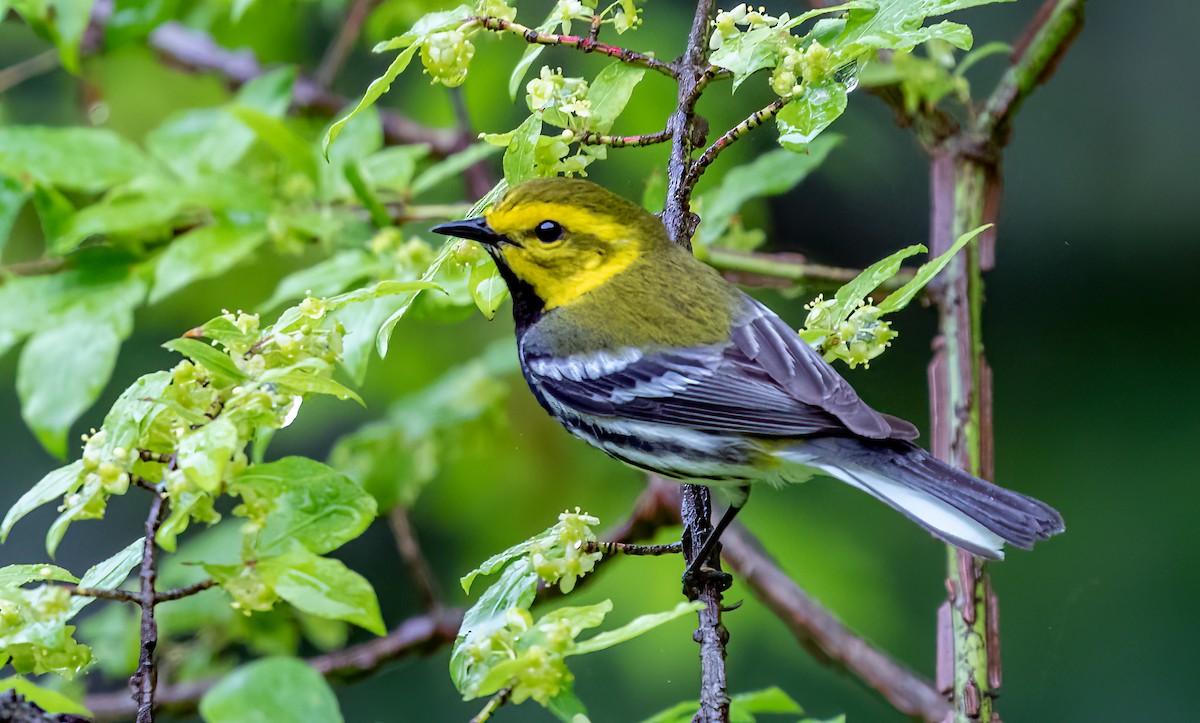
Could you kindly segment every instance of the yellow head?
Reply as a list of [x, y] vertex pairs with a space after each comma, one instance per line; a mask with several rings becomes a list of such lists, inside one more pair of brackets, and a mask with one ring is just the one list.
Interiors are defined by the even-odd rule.
[[624, 271], [645, 254], [668, 248], [671, 244], [660, 221], [639, 206], [586, 180], [561, 178], [531, 180], [513, 188], [482, 217], [441, 225], [432, 230], [481, 242], [497, 262], [515, 296], [522, 292], [519, 286], [526, 285], [545, 309], [566, 305]]

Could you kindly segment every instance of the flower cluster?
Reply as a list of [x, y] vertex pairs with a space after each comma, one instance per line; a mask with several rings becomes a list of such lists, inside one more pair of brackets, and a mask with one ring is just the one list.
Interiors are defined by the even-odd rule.
[[855, 310], [844, 319], [840, 318], [836, 299], [825, 299], [820, 295], [804, 307], [809, 311], [803, 330], [817, 336], [820, 341], [820, 348], [827, 360], [841, 359], [853, 369], [860, 364], [869, 368], [869, 362], [880, 355], [899, 334], [891, 329], [890, 322], [881, 319], [882, 313], [878, 307], [872, 304], [870, 299], [858, 301]]
[[71, 595], [66, 588], [58, 585], [41, 585], [32, 589], [18, 588], [0, 588], [0, 647], [17, 673], [41, 674], [51, 672], [71, 678], [91, 661], [91, 650], [72, 638], [74, 626], [64, 625], [72, 613]]
[[563, 76], [561, 68], [552, 71], [548, 66], [543, 66], [538, 77], [531, 80], [526, 86], [528, 106], [532, 112], [547, 111], [557, 111], [565, 116], [568, 123], [574, 118], [585, 119], [590, 116], [591, 104], [587, 99], [588, 83], [582, 78], [568, 78]]
[[827, 76], [831, 71], [832, 60], [830, 51], [818, 41], [814, 40], [805, 48], [787, 48], [784, 56], [773, 72], [770, 83], [773, 90], [780, 96], [797, 95], [802, 91], [802, 83], [811, 83], [815, 80]]
[[516, 9], [510, 6], [503, 0], [481, 0], [476, 6], [476, 14], [483, 17], [494, 17], [510, 21], [515, 19], [517, 13]]
[[602, 554], [598, 552], [590, 553], [585, 551], [588, 543], [597, 540], [591, 526], [600, 524], [598, 518], [581, 512], [577, 507], [574, 513], [566, 512], [559, 515], [559, 522], [551, 530], [552, 535], [539, 542], [529, 555], [537, 575], [548, 584], [552, 585], [557, 583], [564, 594], [572, 591], [578, 579], [591, 572]]
[[741, 27], [751, 31], [755, 30], [779, 28], [790, 21], [790, 15], [785, 13], [778, 17], [767, 16], [764, 6], [755, 10], [747, 8], [744, 2], [729, 11], [719, 11], [713, 22], [714, 30], [709, 41], [710, 50], [719, 50], [726, 42], [742, 32]]
[[458, 28], [446, 31], [428, 34], [421, 46], [421, 57], [426, 71], [431, 77], [433, 82], [450, 87], [461, 85], [466, 79], [470, 62], [476, 50], [464, 31]]

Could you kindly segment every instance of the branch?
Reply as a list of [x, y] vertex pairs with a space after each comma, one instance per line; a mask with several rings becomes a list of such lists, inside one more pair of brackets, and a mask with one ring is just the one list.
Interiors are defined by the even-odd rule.
[[190, 585], [177, 588], [156, 594], [154, 599], [159, 603], [177, 600], [197, 594], [212, 587], [217, 583], [211, 579], [207, 579], [200, 582]]
[[879, 693], [898, 710], [910, 716], [919, 716], [927, 721], [942, 721], [951, 710], [947, 701], [930, 683], [848, 629], [831, 613], [814, 600], [782, 571], [775, 560], [763, 549], [760, 542], [742, 525], [735, 523], [723, 536], [724, 558], [732, 570], [738, 573], [757, 598], [786, 625], [798, 641], [823, 662], [841, 667], [854, 674]]
[[556, 45], [575, 48], [585, 53], [598, 53], [609, 56], [628, 64], [646, 68], [672, 78], [676, 78], [676, 70], [670, 64], [657, 59], [650, 55], [604, 43], [598, 42], [593, 34], [586, 36], [574, 36], [543, 33], [524, 25], [498, 17], [482, 16], [469, 18], [467, 22], [477, 22], [485, 29], [495, 32], [507, 32], [519, 35], [528, 43], [551, 46]]
[[777, 115], [792, 99], [791, 95], [778, 98], [770, 104], [754, 113], [746, 119], [732, 128], [706, 149], [692, 165], [691, 169], [692, 183], [696, 183], [709, 165], [713, 162], [718, 154], [741, 137], [761, 124]]
[[683, 544], [679, 542], [655, 545], [643, 545], [617, 542], [593, 541], [585, 544], [585, 552], [594, 553], [598, 552], [607, 555], [621, 554], [631, 556], [660, 556], [670, 554], [681, 554]]
[[71, 595], [123, 602], [131, 602], [140, 604], [142, 599], [140, 594], [124, 590], [116, 589], [102, 589], [78, 587], [70, 584], [62, 585], [69, 591]]
[[440, 605], [441, 594], [436, 580], [422, 551], [409, 517], [407, 508], [397, 505], [389, 512], [389, 521], [396, 543], [398, 551], [413, 577], [413, 581], [424, 604], [427, 609], [437, 609]]
[[[461, 625], [463, 610], [457, 608], [438, 610], [406, 620], [386, 636], [368, 641], [343, 650], [309, 659], [305, 661], [325, 677], [355, 678], [370, 672], [387, 662], [407, 655], [431, 652], [454, 641]], [[199, 699], [220, 680], [216, 678], [164, 686], [157, 691], [157, 704], [184, 712], [194, 710]], [[85, 701], [86, 707], [93, 712], [97, 720], [127, 720], [137, 711], [125, 693], [115, 692], [89, 695]]]
[[0, 71], [0, 94], [28, 80], [51, 71], [59, 67], [61, 63], [56, 49], [51, 49], [14, 64]]
[[371, 12], [380, 4], [381, 0], [355, 0], [334, 40], [327, 48], [314, 76], [316, 84], [325, 88], [330, 88], [344, 65], [346, 59], [361, 34], [363, 25]]
[[1082, 29], [1084, 18], [1084, 0], [1046, 0], [1019, 40], [1009, 69], [998, 83], [973, 128], [980, 136], [989, 137], [999, 134], [1001, 143], [1007, 140], [1011, 118], [1030, 94], [1053, 75], [1060, 61]]
[[136, 723], [152, 723], [155, 701], [155, 690], [157, 679], [157, 670], [153, 659], [158, 640], [158, 627], [153, 613], [157, 601], [155, 588], [157, 573], [155, 554], [157, 532], [167, 514], [169, 504], [165, 496], [155, 495], [145, 525], [145, 541], [141, 566], [139, 575], [141, 616], [139, 658], [137, 668], [130, 680], [136, 711]]
[[[792, 253], [762, 253], [737, 251], [716, 247], [707, 247], [704, 259], [708, 264], [721, 271], [749, 275], [749, 279], [737, 278], [739, 282], [763, 286], [772, 284], [763, 283], [763, 279], [778, 279], [790, 282], [817, 282], [838, 285], [845, 284], [858, 276], [861, 270], [817, 264], [806, 263], [803, 255]], [[914, 271], [905, 268], [881, 284], [879, 288], [888, 291], [898, 288], [912, 278]]]
[[672, 136], [668, 131], [664, 130], [658, 132], [640, 135], [626, 136], [603, 135], [591, 132], [585, 132], [577, 138], [578, 142], [583, 145], [607, 145], [615, 148], [632, 147], [639, 147], [671, 141]]
[[[195, 72], [211, 72], [223, 76], [235, 89], [266, 72], [252, 51], [246, 49], [234, 51], [220, 46], [208, 35], [175, 22], [167, 22], [155, 29], [149, 37], [149, 46], [161, 54], [173, 65]], [[454, 130], [429, 128], [391, 111], [379, 109], [385, 140], [392, 144], [429, 144], [432, 154], [439, 156], [449, 155], [461, 147], [460, 135]], [[348, 99], [333, 93], [307, 78], [298, 77], [293, 88], [292, 108], [300, 110], [314, 110], [331, 115], [339, 114], [350, 103]]]
[[492, 715], [501, 707], [509, 701], [513, 692], [513, 686], [506, 686], [498, 691], [495, 695], [491, 697], [480, 713], [473, 717], [469, 723], [484, 723], [491, 719]]

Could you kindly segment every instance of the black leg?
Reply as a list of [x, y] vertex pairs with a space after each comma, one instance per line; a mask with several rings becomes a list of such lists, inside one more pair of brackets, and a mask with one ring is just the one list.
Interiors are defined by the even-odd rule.
[[[739, 489], [743, 494], [740, 504], [732, 505], [727, 509], [714, 528], [705, 539], [700, 549], [688, 567], [683, 576], [685, 591], [695, 587], [696, 580], [701, 574], [719, 540], [721, 535], [745, 504], [748, 499], [751, 487], [745, 484]], [[723, 573], [716, 573], [726, 580], [731, 581], [731, 577]], [[724, 587], [728, 588], [728, 581]]]

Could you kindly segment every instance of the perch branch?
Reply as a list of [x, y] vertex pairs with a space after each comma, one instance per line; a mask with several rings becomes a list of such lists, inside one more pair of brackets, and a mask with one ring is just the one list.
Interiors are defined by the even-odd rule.
[[648, 134], [628, 136], [603, 135], [591, 132], [585, 132], [579, 136], [578, 143], [585, 145], [607, 145], [615, 148], [630, 147], [639, 147], [671, 141], [672, 136], [667, 130]]
[[707, 148], [701, 154], [692, 165], [691, 171], [693, 185], [714, 160], [719, 153], [765, 121], [775, 117], [793, 98], [789, 95], [777, 99], [765, 107], [756, 111], [747, 118], [729, 130]]
[[598, 53], [609, 56], [628, 64], [646, 68], [669, 77], [676, 77], [676, 71], [670, 64], [643, 53], [599, 42], [591, 34], [584, 36], [561, 35], [541, 32], [524, 25], [498, 17], [483, 16], [470, 18], [467, 22], [478, 22], [483, 28], [495, 32], [506, 32], [520, 35], [528, 44], [553, 45], [575, 48], [585, 53]]

